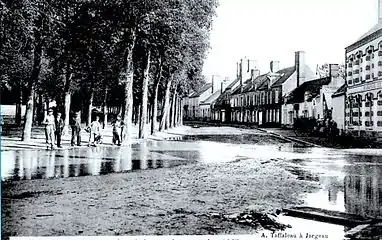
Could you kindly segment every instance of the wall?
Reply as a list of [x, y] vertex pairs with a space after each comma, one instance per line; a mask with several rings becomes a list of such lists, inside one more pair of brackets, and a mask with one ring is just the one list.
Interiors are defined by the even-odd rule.
[[297, 87], [297, 75], [295, 71], [283, 84], [282, 87], [282, 92], [283, 96], [285, 96], [287, 95]]
[[338, 129], [345, 129], [345, 125], [344, 127], [345, 121], [344, 111], [345, 99], [345, 95], [341, 95], [343, 96], [340, 96], [332, 98], [332, 104], [333, 108], [332, 117], [333, 119], [337, 124]]

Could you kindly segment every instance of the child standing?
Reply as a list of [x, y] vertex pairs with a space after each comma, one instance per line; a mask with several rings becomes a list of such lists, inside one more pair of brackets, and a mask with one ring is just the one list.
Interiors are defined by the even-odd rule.
[[89, 142], [88, 146], [92, 145], [96, 146], [96, 143], [100, 143], [101, 137], [101, 124], [99, 122], [99, 116], [96, 116], [96, 117], [95, 121], [92, 122], [90, 126], [90, 131]]
[[56, 130], [57, 146], [59, 148], [63, 147], [61, 145], [61, 141], [62, 133], [64, 126], [64, 122], [62, 118], [61, 117], [61, 113], [57, 113], [56, 121], [55, 122]]
[[45, 126], [46, 141], [47, 145], [47, 149], [49, 149], [49, 147], [53, 150], [54, 148], [55, 136], [55, 119], [53, 115], [53, 110], [49, 108], [48, 113], [43, 122], [43, 123]]

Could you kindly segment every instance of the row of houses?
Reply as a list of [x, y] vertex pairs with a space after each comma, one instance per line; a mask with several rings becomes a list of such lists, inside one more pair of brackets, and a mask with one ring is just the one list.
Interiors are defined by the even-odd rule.
[[329, 115], [336, 123], [338, 128], [350, 132], [357, 132], [357, 134], [366, 134], [377, 135], [382, 132], [382, 13], [382, 0], [378, 0], [379, 6], [379, 21], [374, 27], [353, 44], [346, 48], [345, 69], [343, 75], [338, 64], [328, 64], [327, 74], [320, 74], [311, 70], [305, 63], [305, 51], [295, 51], [294, 65], [280, 70], [278, 61], [271, 61], [268, 72], [261, 74], [258, 69], [256, 61], [246, 58], [241, 59], [237, 64], [236, 78], [230, 82], [213, 79], [212, 83], [207, 84], [200, 90], [189, 95], [184, 102], [184, 116], [186, 120], [197, 120], [214, 121], [230, 123], [248, 123], [265, 127], [292, 127], [296, 118], [302, 117], [316, 119], [326, 119]]

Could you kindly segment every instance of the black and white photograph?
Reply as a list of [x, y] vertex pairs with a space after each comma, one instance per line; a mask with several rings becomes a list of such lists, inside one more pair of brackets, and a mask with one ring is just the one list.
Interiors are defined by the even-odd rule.
[[382, 0], [0, 0], [0, 134], [1, 186], [1, 239], [66, 239], [193, 240], [322, 239], [345, 240], [382, 240]]

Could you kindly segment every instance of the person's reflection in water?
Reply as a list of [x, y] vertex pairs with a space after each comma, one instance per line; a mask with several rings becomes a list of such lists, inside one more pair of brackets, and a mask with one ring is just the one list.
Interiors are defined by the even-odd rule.
[[109, 148], [109, 151], [108, 151], [106, 156], [112, 156], [110, 157], [114, 160], [113, 169], [114, 172], [121, 172], [122, 165], [121, 163], [123, 158], [122, 153], [122, 148]]
[[140, 169], [147, 169], [147, 163], [149, 151], [148, 152], [147, 142], [145, 141], [140, 144], [139, 158], [140, 162]]
[[129, 144], [125, 146], [124, 145], [123, 149], [122, 156], [121, 154], [122, 171], [131, 171], [132, 169], [132, 148], [131, 144]]
[[53, 178], [55, 173], [55, 151], [50, 151], [46, 156], [46, 178]]
[[22, 158], [21, 156], [20, 158], [20, 154], [17, 154], [16, 157], [16, 161], [15, 172], [16, 178], [22, 180], [20, 179], [24, 179], [24, 159], [30, 158], [30, 151], [25, 151], [24, 150]]
[[81, 163], [80, 154], [79, 149], [74, 149], [73, 154], [73, 158], [74, 172], [74, 176], [77, 177], [78, 177], [80, 173]]
[[64, 150], [63, 153], [63, 177], [65, 178], [69, 177], [69, 152], [68, 150]]
[[102, 157], [102, 148], [96, 147], [91, 147], [87, 149], [88, 170], [88, 173], [95, 176], [95, 175], [99, 175], [101, 171]]

